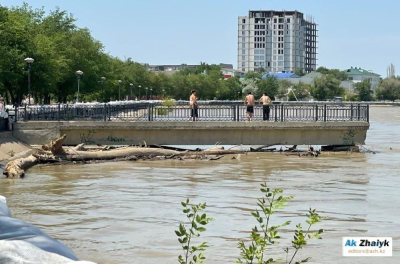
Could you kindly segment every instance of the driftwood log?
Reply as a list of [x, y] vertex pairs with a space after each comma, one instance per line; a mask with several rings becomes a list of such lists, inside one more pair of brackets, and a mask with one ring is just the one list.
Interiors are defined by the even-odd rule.
[[38, 159], [35, 156], [31, 155], [30, 156], [26, 158], [22, 158], [11, 161], [6, 165], [4, 170], [3, 173], [8, 178], [20, 178], [24, 176], [25, 174], [25, 170], [26, 170], [35, 165], [38, 163]]
[[55, 163], [100, 160], [122, 160], [153, 159], [159, 157], [163, 159], [179, 158], [186, 159], [193, 159], [204, 158], [210, 160], [216, 160], [222, 158], [223, 155], [244, 153], [243, 151], [237, 150], [226, 150], [222, 147], [218, 147], [202, 151], [180, 151], [160, 148], [134, 147], [133, 146], [117, 148], [102, 148], [91, 151], [90, 149], [84, 147], [84, 144], [80, 144], [75, 147], [63, 147], [62, 145], [67, 135], [64, 135], [54, 141], [52, 140], [48, 145], [44, 145], [33, 154], [27, 158], [17, 159], [8, 163], [3, 172], [4, 175], [9, 178], [20, 178], [24, 176], [26, 170], [40, 162], [41, 163]]

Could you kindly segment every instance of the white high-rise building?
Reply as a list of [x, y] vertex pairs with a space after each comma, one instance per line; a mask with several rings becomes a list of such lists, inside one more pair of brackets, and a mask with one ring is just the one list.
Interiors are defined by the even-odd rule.
[[312, 17], [304, 17], [303, 13], [296, 11], [277, 11], [270, 10], [266, 11], [249, 11], [248, 16], [239, 16], [238, 21], [238, 70], [245, 71], [257, 71], [257, 69], [262, 67], [268, 72], [292, 72], [297, 68], [301, 68], [306, 73], [316, 70], [317, 26]]

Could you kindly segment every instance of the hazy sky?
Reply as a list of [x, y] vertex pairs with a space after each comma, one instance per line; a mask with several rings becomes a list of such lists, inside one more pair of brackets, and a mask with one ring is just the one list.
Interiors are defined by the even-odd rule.
[[[343, 69], [355, 66], [376, 72], [386, 77], [386, 67], [391, 63], [397, 64], [400, 59], [399, 45], [400, 41], [398, 12], [400, 8], [400, 0], [388, 0], [382, 1], [368, 0], [226, 0], [70, 0], [31, 0], [26, 2], [36, 8], [44, 6], [47, 11], [57, 6], [75, 15], [79, 27], [86, 27], [90, 29], [93, 36], [104, 44], [107, 52], [122, 59], [130, 57], [135, 61], [152, 64], [195, 64], [200, 62], [215, 63], [232, 63], [236, 68], [237, 60], [237, 16], [247, 15], [248, 10], [296, 10], [314, 16], [319, 31], [318, 46], [318, 66]], [[13, 0], [0, 0], [0, 4], [4, 6], [20, 5], [25, 1]]]

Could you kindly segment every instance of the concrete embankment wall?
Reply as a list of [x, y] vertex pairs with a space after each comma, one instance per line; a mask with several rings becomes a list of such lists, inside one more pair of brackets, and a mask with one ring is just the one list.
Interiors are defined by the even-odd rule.
[[364, 144], [369, 126], [368, 122], [254, 122], [250, 123], [234, 122], [116, 122], [84, 121], [54, 122], [33, 121], [29, 122], [19, 122], [14, 125], [13, 136], [28, 144], [45, 144], [63, 134], [68, 134], [64, 144], [75, 145], [80, 143], [91, 144], [125, 145], [142, 143], [164, 145], [208, 145], [217, 143], [229, 145], [233, 144], [260, 145], [277, 143], [299, 145], [307, 144], [320, 145], [353, 145], [357, 143]]
[[12, 137], [12, 132], [10, 131], [6, 131], [8, 132], [1, 132], [0, 135], [0, 163], [6, 162], [13, 159], [27, 156], [32, 152], [31, 148], [18, 140]]

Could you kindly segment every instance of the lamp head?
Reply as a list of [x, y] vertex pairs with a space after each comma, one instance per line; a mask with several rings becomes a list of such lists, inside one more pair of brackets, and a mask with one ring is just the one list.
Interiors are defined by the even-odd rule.
[[23, 60], [28, 64], [32, 64], [34, 61], [34, 59], [29, 57]]

